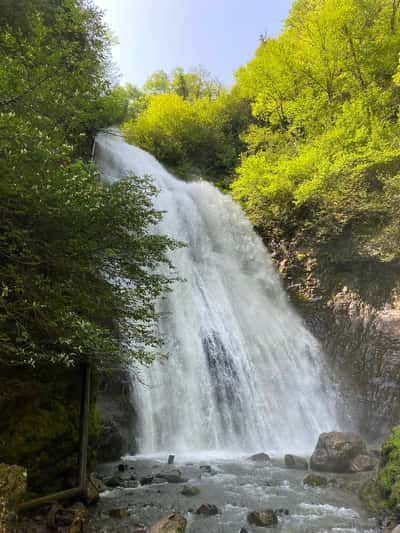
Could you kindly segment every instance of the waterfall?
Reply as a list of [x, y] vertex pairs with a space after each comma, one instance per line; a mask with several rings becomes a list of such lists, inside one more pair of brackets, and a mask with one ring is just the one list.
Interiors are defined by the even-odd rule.
[[113, 179], [125, 174], [150, 175], [160, 192], [154, 204], [166, 214], [156, 230], [187, 243], [187, 247], [175, 251], [172, 258], [178, 273], [185, 281], [176, 283], [172, 292], [158, 304], [161, 317], [158, 328], [169, 356], [167, 360], [158, 360], [149, 368], [143, 368], [138, 376], [134, 372], [134, 403], [138, 419], [136, 431], [140, 453], [226, 450], [230, 452], [270, 451], [274, 453], [309, 452], [313, 448], [320, 432], [334, 430], [337, 424], [332, 400], [333, 396], [324, 367], [324, 358], [317, 342], [306, 329], [288, 301], [268, 252], [239, 207], [227, 196], [205, 181], [186, 183], [175, 178], [152, 156], [139, 148], [126, 144], [116, 136], [104, 134], [97, 139], [96, 158], [102, 172]]

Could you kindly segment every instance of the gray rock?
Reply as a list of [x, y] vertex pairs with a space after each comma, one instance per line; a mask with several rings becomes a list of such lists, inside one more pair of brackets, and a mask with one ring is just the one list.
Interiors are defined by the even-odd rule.
[[124, 370], [118, 370], [114, 372], [101, 375], [97, 397], [97, 408], [100, 419], [100, 429], [96, 444], [96, 448], [97, 460], [99, 463], [117, 461], [128, 452], [135, 453], [135, 442], [132, 436], [132, 429], [134, 425], [135, 415], [131, 402], [131, 390], [132, 386], [130, 376], [128, 372]]
[[145, 476], [140, 479], [140, 484], [143, 485], [149, 485], [153, 483], [154, 477], [152, 476]]
[[358, 435], [354, 433], [336, 432], [322, 433], [319, 438], [318, 442], [310, 461], [310, 465], [312, 469], [318, 471], [344, 473], [348, 473], [352, 472], [351, 467], [352, 461], [359, 455], [366, 455], [366, 445], [363, 439]]
[[216, 505], [212, 504], [203, 504], [196, 510], [196, 514], [199, 515], [211, 516], [219, 514], [219, 510]]
[[123, 486], [125, 480], [119, 476], [113, 476], [105, 482], [105, 485], [110, 488], [114, 488]]
[[268, 510], [250, 512], [247, 517], [249, 524], [259, 527], [264, 527], [266, 528], [273, 527], [278, 524], [278, 519], [277, 515], [275, 511], [270, 509], [266, 509]]
[[177, 512], [173, 512], [161, 518], [157, 523], [153, 525], [148, 529], [148, 533], [184, 533], [186, 529], [187, 525], [187, 521], [183, 515]]
[[371, 456], [364, 454], [357, 455], [351, 462], [349, 470], [353, 473], [364, 472], [374, 470], [375, 462]]
[[173, 469], [175, 470], [169, 470], [158, 473], [155, 477], [166, 481], [169, 483], [180, 483], [185, 482], [188, 480], [184, 478], [183, 479], [181, 471], [177, 469]]
[[258, 453], [248, 458], [248, 460], [256, 462], [266, 462], [270, 461], [270, 458], [268, 454], [261, 452], [263, 453]]
[[284, 458], [285, 464], [287, 468], [301, 470], [308, 470], [308, 463], [306, 459], [297, 455], [287, 454]]

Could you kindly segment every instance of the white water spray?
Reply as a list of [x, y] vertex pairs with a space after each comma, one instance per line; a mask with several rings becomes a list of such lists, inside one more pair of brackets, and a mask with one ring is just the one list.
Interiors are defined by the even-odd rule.
[[138, 416], [138, 448], [141, 453], [172, 452], [189, 452], [219, 450], [237, 452], [265, 450], [281, 454], [289, 451], [308, 452], [314, 447], [320, 432], [335, 429], [336, 423], [330, 389], [324, 376], [323, 357], [317, 342], [304, 326], [289, 304], [275, 272], [269, 254], [240, 209], [231, 199], [206, 182], [184, 183], [175, 178], [161, 166], [153, 156], [110, 135], [101, 135], [97, 141], [97, 160], [103, 173], [114, 178], [127, 174], [150, 175], [161, 192], [155, 202], [157, 208], [166, 212], [158, 230], [189, 245], [173, 253], [173, 259], [178, 275], [184, 278], [160, 305], [160, 311], [166, 316], [160, 320], [159, 332], [171, 357], [166, 361], [157, 361], [148, 369], [143, 369], [141, 379], [147, 386], [135, 381], [135, 406]]

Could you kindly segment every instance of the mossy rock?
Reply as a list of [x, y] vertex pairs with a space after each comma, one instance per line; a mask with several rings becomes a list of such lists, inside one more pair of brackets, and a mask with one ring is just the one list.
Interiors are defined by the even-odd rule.
[[185, 485], [182, 490], [181, 493], [182, 495], [187, 496], [195, 496], [199, 495], [201, 491], [200, 490], [198, 487], [189, 486]]
[[388, 507], [398, 515], [400, 515], [400, 426], [397, 426], [391, 433], [384, 443], [382, 448], [380, 469], [379, 470], [377, 483], [384, 500], [386, 500]]
[[377, 516], [384, 512], [387, 506], [386, 502], [382, 498], [381, 492], [376, 479], [370, 478], [363, 484], [359, 490], [358, 494], [363, 506], [367, 511], [373, 515]]
[[309, 474], [304, 478], [303, 483], [304, 485], [314, 487], [325, 487], [328, 485], [328, 481], [325, 477], [314, 474]]

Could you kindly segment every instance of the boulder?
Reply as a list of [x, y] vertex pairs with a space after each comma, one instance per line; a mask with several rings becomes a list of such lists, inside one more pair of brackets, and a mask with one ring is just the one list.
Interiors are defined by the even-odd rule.
[[366, 444], [359, 434], [344, 432], [321, 433], [316, 447], [310, 461], [310, 465], [312, 469], [318, 471], [342, 473], [348, 473], [353, 472], [351, 465], [353, 460], [360, 455], [366, 455]]
[[278, 519], [277, 514], [274, 510], [268, 509], [267, 510], [250, 512], [247, 517], [249, 524], [259, 527], [263, 527], [267, 528], [276, 526], [278, 523]]
[[364, 454], [360, 454], [353, 459], [350, 464], [350, 472], [354, 473], [370, 471], [374, 469], [375, 462], [371, 456]]
[[324, 477], [320, 476], [316, 474], [309, 474], [304, 478], [303, 483], [304, 485], [314, 487], [326, 487], [328, 484], [328, 480]]
[[152, 476], [145, 476], [140, 479], [140, 484], [143, 485], [149, 485], [153, 483], [154, 477]]
[[200, 494], [200, 489], [197, 487], [189, 486], [185, 485], [182, 490], [181, 493], [182, 495], [190, 497], [192, 496], [196, 496]]
[[118, 476], [113, 476], [105, 482], [106, 486], [110, 488], [122, 487], [124, 483], [124, 479], [122, 477]]
[[0, 531], [8, 531], [8, 524], [16, 518], [16, 509], [19, 502], [26, 491], [27, 483], [27, 472], [25, 468], [14, 465], [0, 464]]
[[279, 516], [287, 516], [291, 513], [290, 512], [288, 509], [284, 508], [280, 508], [275, 511]]
[[250, 460], [256, 462], [266, 462], [270, 461], [270, 458], [268, 454], [261, 452], [263, 453], [258, 453], [248, 458]]
[[400, 533], [400, 525], [398, 525], [390, 532], [393, 533]]
[[172, 512], [162, 518], [148, 529], [148, 533], [184, 533], [186, 529], [187, 525], [187, 521], [183, 515], [176, 512]]
[[284, 458], [285, 464], [287, 468], [301, 470], [308, 470], [308, 463], [306, 459], [302, 457], [290, 454], [286, 454]]
[[174, 470], [169, 470], [158, 473], [155, 477], [159, 479], [167, 481], [169, 483], [180, 483], [185, 482], [188, 480], [184, 478], [183, 479], [181, 471], [177, 469], [172, 469]]
[[199, 515], [211, 516], [219, 514], [219, 509], [213, 504], [203, 504], [196, 510], [196, 514]]

